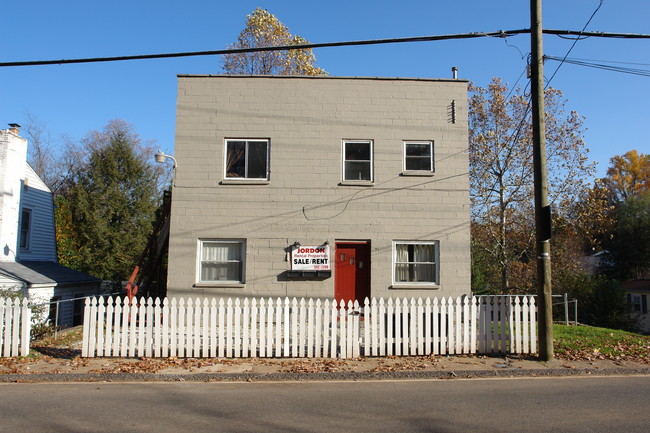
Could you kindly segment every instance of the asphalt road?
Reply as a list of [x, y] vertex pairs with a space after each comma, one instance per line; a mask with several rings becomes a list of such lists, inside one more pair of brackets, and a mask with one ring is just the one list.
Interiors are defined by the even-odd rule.
[[627, 376], [623, 377], [586, 377], [356, 382], [244, 383], [52, 383], [0, 384], [0, 432], [182, 432], [527, 432], [648, 432], [650, 424], [650, 376]]

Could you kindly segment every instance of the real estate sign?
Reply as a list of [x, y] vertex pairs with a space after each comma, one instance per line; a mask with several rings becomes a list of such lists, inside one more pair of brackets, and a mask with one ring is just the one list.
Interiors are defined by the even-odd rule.
[[291, 270], [331, 270], [330, 263], [330, 250], [329, 245], [309, 246], [300, 246], [293, 249], [291, 253]]

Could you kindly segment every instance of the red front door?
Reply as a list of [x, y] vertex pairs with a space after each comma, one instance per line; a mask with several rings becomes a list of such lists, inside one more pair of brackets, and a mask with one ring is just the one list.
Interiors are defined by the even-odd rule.
[[345, 302], [357, 300], [362, 306], [366, 297], [370, 297], [370, 246], [368, 242], [337, 242], [335, 250], [335, 298], [337, 302], [344, 300]]

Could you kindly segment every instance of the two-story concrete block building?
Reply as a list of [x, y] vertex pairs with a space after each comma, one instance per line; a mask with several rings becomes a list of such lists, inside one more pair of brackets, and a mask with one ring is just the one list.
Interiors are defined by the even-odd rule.
[[281, 296], [362, 300], [368, 297], [455, 296], [470, 293], [470, 248], [467, 107], [467, 81], [440, 79], [179, 75], [175, 153], [177, 164], [173, 189], [167, 296], [198, 297], [227, 296], [238, 297]]

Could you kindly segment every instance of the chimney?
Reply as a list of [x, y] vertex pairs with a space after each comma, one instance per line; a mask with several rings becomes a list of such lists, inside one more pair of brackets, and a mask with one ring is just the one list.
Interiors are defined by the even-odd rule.
[[455, 66], [454, 66], [451, 68], [452, 72], [452, 78], [454, 79], [458, 79], [458, 68]]
[[9, 126], [9, 131], [14, 134], [18, 136], [19, 136], [20, 130], [21, 125], [20, 125], [16, 123], [10, 123]]

